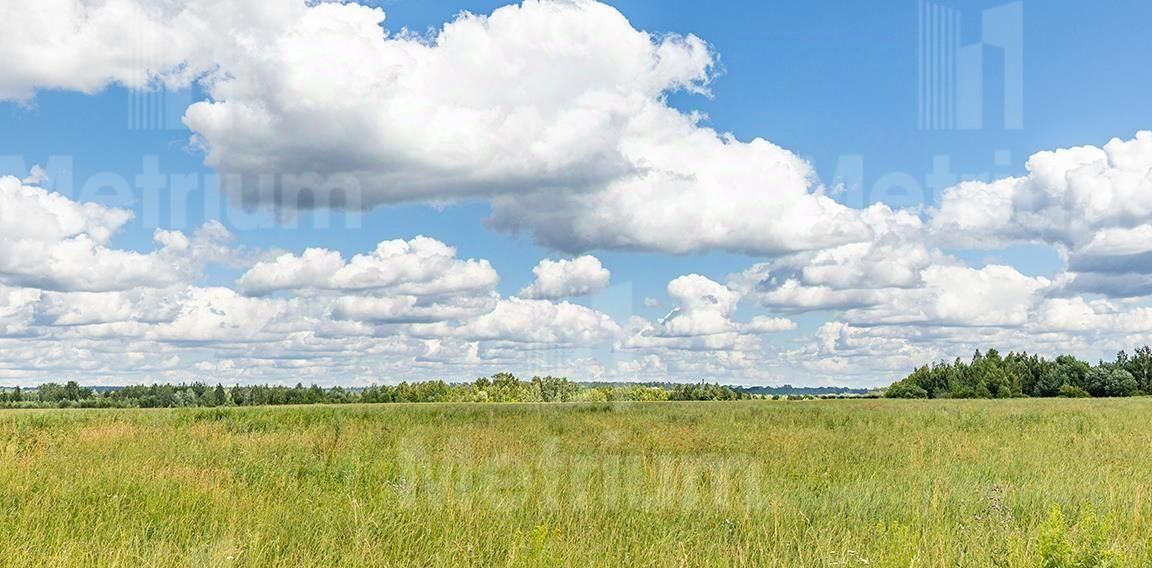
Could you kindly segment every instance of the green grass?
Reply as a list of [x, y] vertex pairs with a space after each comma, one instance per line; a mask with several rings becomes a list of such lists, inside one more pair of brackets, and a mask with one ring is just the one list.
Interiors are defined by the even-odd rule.
[[876, 400], [556, 405], [396, 405], [164, 410], [45, 410], [0, 412], [0, 565], [286, 565], [456, 565], [1039, 566], [1045, 553], [1051, 565], [1093, 565], [1092, 555], [1124, 565], [1148, 566], [1152, 525], [1152, 399], [1115, 400], [905, 401]]

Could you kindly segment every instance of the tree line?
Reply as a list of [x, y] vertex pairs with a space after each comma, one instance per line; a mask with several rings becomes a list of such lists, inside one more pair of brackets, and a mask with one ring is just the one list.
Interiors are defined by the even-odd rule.
[[1152, 349], [1142, 345], [1131, 354], [1121, 350], [1113, 361], [1100, 361], [1094, 365], [1070, 355], [1061, 355], [1051, 360], [1024, 352], [1002, 355], [994, 348], [982, 354], [978, 349], [969, 363], [957, 358], [953, 363], [939, 362], [918, 368], [905, 378], [887, 388], [885, 395], [892, 398], [997, 398], [1020, 397], [1121, 397], [1152, 394]]
[[756, 396], [731, 387], [710, 383], [680, 384], [655, 383], [639, 384], [585, 384], [550, 376], [522, 380], [509, 373], [500, 373], [468, 383], [450, 383], [440, 380], [401, 383], [397, 385], [374, 385], [364, 388], [305, 386], [236, 385], [228, 387], [197, 382], [186, 384], [161, 384], [95, 388], [80, 386], [74, 381], [42, 384], [33, 389], [12, 388], [0, 390], [0, 407], [158, 408], [324, 404], [458, 402], [482, 403], [503, 402], [541, 402], [679, 401], [740, 400]]

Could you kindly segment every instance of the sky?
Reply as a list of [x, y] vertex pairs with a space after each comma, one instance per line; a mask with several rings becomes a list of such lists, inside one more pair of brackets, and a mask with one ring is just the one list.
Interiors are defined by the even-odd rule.
[[1144, 26], [1152, 6], [1133, 0], [1093, 8], [1069, 1], [726, 2], [549, 0], [509, 2], [389, 0], [362, 4], [292, 0], [46, 0], [0, 8], [0, 386], [75, 379], [84, 384], [179, 382], [359, 385], [428, 379], [466, 380], [500, 371], [591, 380], [867, 386], [886, 385], [920, 365], [990, 348], [1096, 358], [1145, 343], [1152, 332], [1152, 112]]

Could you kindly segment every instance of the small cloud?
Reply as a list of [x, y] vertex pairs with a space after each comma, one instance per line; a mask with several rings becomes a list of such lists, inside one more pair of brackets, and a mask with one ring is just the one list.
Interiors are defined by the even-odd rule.
[[608, 287], [610, 280], [610, 273], [595, 256], [586, 255], [577, 258], [554, 261], [547, 259], [542, 260], [533, 270], [535, 281], [519, 293], [520, 297], [528, 299], [558, 299], [567, 297], [586, 296]]
[[29, 175], [21, 180], [23, 184], [38, 185], [42, 184], [50, 179], [49, 175], [45, 169], [39, 165], [33, 165], [29, 173]]

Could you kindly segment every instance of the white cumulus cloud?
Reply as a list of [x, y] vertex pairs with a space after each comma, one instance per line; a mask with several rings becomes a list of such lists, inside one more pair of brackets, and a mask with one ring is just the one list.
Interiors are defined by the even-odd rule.
[[571, 259], [554, 260], [544, 259], [533, 269], [535, 280], [531, 285], [521, 290], [520, 296], [525, 298], [552, 299], [589, 295], [608, 286], [611, 274], [595, 256], [586, 255]]
[[449, 294], [491, 290], [499, 282], [499, 276], [487, 260], [457, 260], [454, 248], [434, 239], [420, 236], [407, 241], [395, 240], [381, 242], [372, 253], [357, 255], [345, 262], [339, 252], [316, 248], [308, 249], [301, 255], [286, 253], [272, 260], [255, 263], [237, 282], [238, 288], [247, 294], [257, 296], [283, 290], [300, 290], [387, 291], [399, 294], [424, 295]]
[[92, 203], [81, 203], [38, 187], [26, 185], [16, 177], [0, 177], [0, 283], [51, 290], [97, 292], [127, 290], [143, 287], [165, 287], [195, 279], [204, 263], [224, 254], [228, 247], [221, 241], [231, 235], [212, 222], [190, 239], [178, 231], [158, 231], [155, 238], [162, 248], [153, 252], [145, 253], [111, 247], [111, 240], [133, 216], [131, 212]]

